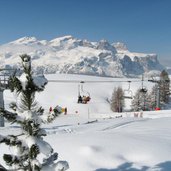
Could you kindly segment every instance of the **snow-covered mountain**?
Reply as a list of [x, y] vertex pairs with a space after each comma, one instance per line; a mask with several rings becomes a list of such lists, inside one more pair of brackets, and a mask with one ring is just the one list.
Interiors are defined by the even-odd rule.
[[15, 67], [19, 65], [20, 60], [19, 56], [24, 53], [26, 53], [31, 56], [33, 65], [35, 71], [40, 73], [68, 73], [83, 74], [105, 76], [117, 77], [130, 76], [135, 76], [153, 70], [161, 70], [164, 68], [159, 62], [156, 54], [152, 54], [134, 53], [130, 52], [127, 48], [123, 43], [116, 43], [110, 44], [107, 40], [102, 40], [98, 42], [91, 42], [87, 40], [81, 40], [73, 37], [69, 35], [69, 36], [60, 37], [49, 41], [45, 40], [38, 40], [34, 37], [24, 37], [6, 44], [0, 46], [0, 68], [9, 67]]

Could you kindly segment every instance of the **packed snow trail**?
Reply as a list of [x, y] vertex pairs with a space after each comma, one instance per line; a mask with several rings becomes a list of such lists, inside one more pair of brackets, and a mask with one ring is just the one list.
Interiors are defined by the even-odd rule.
[[111, 119], [106, 119], [104, 120], [102, 119], [90, 121], [86, 123], [77, 124], [77, 123], [74, 125], [67, 125], [57, 126], [50, 128], [45, 128], [46, 132], [49, 134], [69, 133], [77, 133], [82, 132], [80, 131], [86, 127], [87, 129], [83, 131], [89, 132], [96, 131], [94, 132], [103, 131], [108, 131], [112, 129], [118, 129], [124, 127], [125, 127], [134, 123], [139, 122], [144, 122], [148, 120], [149, 119], [145, 119], [139, 118], [141, 119], [133, 118], [115, 118]]
[[130, 124], [137, 122], [147, 121], [149, 119], [140, 119], [136, 120], [134, 119], [131, 121], [127, 121], [116, 124], [108, 127], [102, 130], [103, 131], [105, 131], [113, 129], [117, 129], [128, 126], [129, 125], [130, 127]]

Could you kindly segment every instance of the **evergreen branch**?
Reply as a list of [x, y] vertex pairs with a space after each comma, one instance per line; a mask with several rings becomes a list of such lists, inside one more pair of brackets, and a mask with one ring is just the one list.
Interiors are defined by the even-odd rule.
[[20, 102], [20, 106], [19, 107], [23, 110], [36, 110], [37, 106], [37, 101], [36, 103], [34, 94], [31, 94], [25, 91], [22, 93], [22, 94]]
[[4, 153], [3, 158], [8, 166], [11, 166], [15, 164], [16, 165], [18, 165], [22, 168], [26, 167], [24, 166], [25, 164], [24, 163], [27, 159], [28, 161], [28, 155], [17, 156], [15, 155], [5, 154]]
[[11, 135], [6, 136], [8, 137], [3, 137], [3, 139], [1, 139], [0, 143], [5, 143], [6, 145], [15, 146], [21, 146], [22, 144], [23, 143], [19, 140], [17, 140], [17, 136]]
[[39, 148], [37, 144], [33, 144], [30, 149], [29, 154], [29, 158], [31, 159], [35, 159], [40, 152]]
[[22, 123], [23, 129], [23, 130], [29, 134], [30, 135], [34, 136], [38, 136], [39, 134], [40, 128], [40, 124], [37, 123], [33, 120], [26, 120]]
[[41, 107], [39, 107], [36, 112], [37, 113], [39, 114], [37, 115], [42, 115], [44, 113], [44, 109]]
[[3, 109], [4, 108], [0, 108], [0, 116], [1, 116], [5, 117], [8, 121], [12, 122], [16, 121], [17, 114], [15, 113], [13, 113]]
[[9, 80], [9, 88], [13, 93], [14, 91], [15, 89], [18, 94], [22, 91], [22, 86], [20, 80], [14, 75], [10, 77]]

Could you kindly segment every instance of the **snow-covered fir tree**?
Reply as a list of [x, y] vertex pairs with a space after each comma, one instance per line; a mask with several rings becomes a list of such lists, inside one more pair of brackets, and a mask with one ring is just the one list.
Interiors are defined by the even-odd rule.
[[47, 123], [51, 122], [62, 112], [61, 108], [57, 106], [54, 110], [46, 114], [45, 113], [43, 107], [39, 106], [35, 99], [35, 93], [38, 92], [43, 91], [45, 86], [47, 83], [47, 79], [43, 76], [37, 76], [32, 73], [31, 64], [31, 57], [25, 54], [21, 56], [22, 62], [23, 72], [21, 76], [13, 75], [9, 80], [9, 87], [11, 91], [17, 95], [16, 102], [11, 103], [10, 107], [13, 111], [9, 111], [2, 109], [0, 111], [1, 116], [5, 117], [9, 122], [14, 123], [20, 125], [21, 133], [17, 135], [9, 135], [5, 137], [0, 135], [0, 143], [4, 143], [16, 151], [12, 154], [4, 154], [3, 158], [10, 169], [15, 168], [14, 170], [25, 171], [47, 171], [51, 170], [60, 171], [66, 171], [69, 167], [67, 161], [57, 161], [58, 157], [58, 153], [54, 152], [54, 151], [50, 144], [43, 140], [43, 136], [47, 136], [45, 130], [41, 128], [42, 123]]
[[157, 106], [157, 98], [158, 84], [155, 84], [152, 88], [151, 92], [148, 94], [148, 97], [149, 101], [148, 99], [149, 106], [150, 111], [151, 110], [155, 110], [155, 109]]
[[114, 112], [122, 112], [125, 104], [124, 103], [124, 92], [122, 88], [120, 87], [116, 87], [118, 88], [115, 88], [112, 94], [111, 102], [110, 107], [111, 105], [111, 110]]
[[149, 110], [149, 102], [148, 93], [146, 92], [142, 92], [141, 89], [138, 89], [135, 94], [131, 103], [131, 109], [134, 111], [139, 111], [144, 110], [142, 111]]
[[170, 79], [168, 73], [164, 70], [163, 70], [160, 75], [160, 100], [161, 104], [167, 103], [169, 102], [170, 92]]

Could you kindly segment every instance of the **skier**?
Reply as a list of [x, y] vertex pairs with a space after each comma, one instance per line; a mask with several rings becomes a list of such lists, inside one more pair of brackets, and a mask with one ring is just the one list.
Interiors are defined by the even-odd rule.
[[65, 107], [64, 112], [65, 116], [67, 113], [67, 107]]
[[86, 96], [83, 96], [82, 101], [83, 104], [86, 104], [87, 102]]
[[78, 98], [78, 103], [82, 103], [83, 100], [82, 99], [81, 94]]
[[49, 110], [49, 112], [52, 112], [52, 107], [50, 107]]
[[87, 96], [86, 99], [86, 101], [90, 101], [91, 97], [90, 99], [90, 96]]

